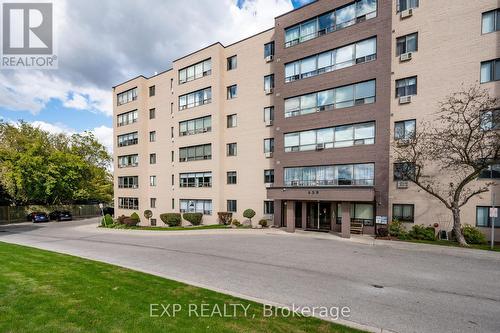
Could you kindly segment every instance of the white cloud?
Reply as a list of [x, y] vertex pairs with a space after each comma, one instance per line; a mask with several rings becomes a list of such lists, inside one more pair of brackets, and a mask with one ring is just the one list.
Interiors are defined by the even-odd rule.
[[114, 151], [113, 150], [113, 129], [110, 127], [105, 126], [101, 126], [93, 129], [92, 132], [96, 137], [100, 143], [104, 145], [108, 150], [110, 152]]
[[60, 123], [53, 124], [42, 121], [34, 121], [30, 123], [30, 124], [52, 134], [59, 134], [63, 133], [68, 135], [72, 135], [76, 132], [72, 129]]

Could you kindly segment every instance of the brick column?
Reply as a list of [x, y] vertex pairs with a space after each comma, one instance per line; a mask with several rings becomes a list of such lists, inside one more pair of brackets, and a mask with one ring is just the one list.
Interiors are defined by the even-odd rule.
[[351, 235], [350, 228], [351, 223], [350, 208], [350, 202], [343, 202], [341, 203], [342, 211], [342, 219], [341, 232], [341, 236], [344, 238], [350, 238], [350, 233]]
[[287, 224], [286, 231], [289, 232], [295, 232], [295, 202], [293, 201], [287, 201], [286, 208], [286, 218]]

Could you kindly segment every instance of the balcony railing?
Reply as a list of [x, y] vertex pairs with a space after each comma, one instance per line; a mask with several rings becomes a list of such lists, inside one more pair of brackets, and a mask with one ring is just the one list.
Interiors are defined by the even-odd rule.
[[181, 181], [180, 186], [182, 188], [204, 188], [202, 187], [208, 188], [212, 187], [212, 182], [210, 181], [211, 182], [207, 182], [189, 183], [190, 182], [182, 183]]
[[285, 181], [285, 187], [327, 187], [336, 186], [340, 187], [347, 186], [373, 186], [375, 180], [371, 179], [335, 179], [333, 180], [291, 180]]
[[211, 103], [211, 98], [208, 98], [201, 101], [196, 101], [192, 103], [190, 103], [183, 105], [179, 105], [179, 110], [184, 110], [186, 109], [195, 107]]
[[185, 136], [197, 134], [209, 132], [211, 131], [211, 127], [203, 127], [205, 128], [201, 128], [192, 130], [180, 131], [179, 135], [181, 136]]

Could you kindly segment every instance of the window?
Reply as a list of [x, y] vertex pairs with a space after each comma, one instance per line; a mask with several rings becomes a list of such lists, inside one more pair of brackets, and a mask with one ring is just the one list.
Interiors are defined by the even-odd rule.
[[[492, 206], [477, 206], [476, 209], [476, 226], [479, 227], [487, 227], [491, 228], [493, 218], [489, 218], [489, 210]], [[495, 228], [499, 228], [500, 226], [500, 218], [496, 218], [495, 221]], [[495, 207], [500, 210], [500, 209], [499, 205]]]
[[408, 35], [397, 38], [396, 43], [396, 55], [398, 56], [405, 53], [412, 52], [416, 52], [418, 49], [418, 33], [413, 33]]
[[264, 183], [274, 183], [274, 169], [266, 169], [268, 170], [264, 170]]
[[264, 58], [268, 58], [269, 57], [274, 56], [275, 46], [274, 42], [269, 42], [271, 43], [266, 43], [264, 46]]
[[402, 163], [394, 163], [394, 171], [393, 169], [394, 174], [393, 176], [395, 181], [403, 181], [413, 179], [415, 176], [415, 164], [409, 162], [406, 162]]
[[179, 122], [179, 136], [184, 136], [197, 134], [201, 133], [210, 132], [211, 130], [211, 116], [206, 116], [204, 117], [198, 118], [190, 120]]
[[227, 100], [232, 99], [237, 97], [237, 85], [232, 85], [227, 87]]
[[285, 118], [313, 113], [320, 111], [325, 111], [342, 108], [349, 107], [356, 105], [370, 104], [375, 102], [376, 90], [376, 80], [371, 80], [365, 82], [339, 87], [332, 89], [295, 97], [285, 99]]
[[500, 31], [500, 9], [496, 9], [496, 10], [489, 11], [482, 14], [482, 33], [484, 34], [496, 31]]
[[155, 142], [156, 140], [156, 131], [150, 131], [149, 134], [149, 142]]
[[416, 95], [417, 93], [417, 78], [416, 76], [414, 77], [406, 78], [398, 80], [396, 80], [396, 97], [401, 97], [405, 96]]
[[212, 185], [212, 173], [210, 172], [198, 172], [196, 173], [182, 173], [178, 176], [180, 177], [179, 184], [180, 187], [196, 187], [194, 188], [203, 187], [211, 187]]
[[123, 209], [139, 210], [139, 202], [138, 198], [130, 197], [118, 197], [118, 208]]
[[500, 179], [500, 164], [495, 164], [497, 165], [491, 165], [486, 169], [481, 171], [480, 175], [479, 176], [480, 179]]
[[268, 200], [264, 201], [264, 214], [267, 215], [273, 215], [274, 213], [274, 201], [266, 201]]
[[174, 151], [171, 151], [171, 162], [174, 162]]
[[207, 76], [211, 74], [211, 59], [208, 59], [188, 67], [179, 70], [179, 84], [182, 84], [200, 78]]
[[156, 226], [157, 224], [157, 219], [155, 218], [151, 218], [150, 221], [151, 226]]
[[369, 123], [365, 123], [310, 130], [306, 131], [287, 133], [284, 136], [284, 144], [285, 152], [306, 151], [310, 150], [335, 148], [359, 145], [374, 144], [375, 142], [375, 125], [374, 121]]
[[237, 156], [237, 143], [230, 143], [226, 145], [226, 155], [229, 156]]
[[264, 139], [264, 153], [270, 153], [274, 152], [274, 138], [267, 138], [269, 139]]
[[414, 205], [412, 204], [393, 204], [392, 219], [395, 220], [403, 222], [414, 222]]
[[284, 185], [290, 187], [309, 187], [332, 186], [374, 186], [374, 163], [367, 163], [365, 164], [333, 165], [320, 166], [284, 168]]
[[136, 110], [128, 112], [121, 114], [120, 113], [117, 117], [117, 125], [118, 127], [130, 124], [137, 122], [138, 118], [138, 111]]
[[153, 85], [154, 86], [150, 86], [149, 89], [149, 97], [151, 97], [155, 96], [155, 86]]
[[414, 138], [416, 131], [416, 121], [414, 120], [407, 120], [403, 121], [395, 122], [394, 131], [394, 139], [397, 140], [408, 140]]
[[171, 185], [174, 185], [174, 174], [171, 174]]
[[211, 103], [211, 87], [203, 89], [183, 95], [179, 96], [179, 110], [183, 110]]
[[124, 92], [117, 94], [117, 104], [118, 106], [137, 100], [137, 87], [135, 87]]
[[375, 60], [376, 58], [377, 39], [375, 37], [364, 40], [340, 48], [325, 52], [285, 64], [285, 82], [290, 82], [318, 75], [324, 73], [352, 66], [357, 64]]
[[417, 8], [419, 7], [419, 0], [397, 0], [397, 11], [400, 12], [408, 9]]
[[171, 138], [174, 138], [174, 128], [172, 125], [171, 130]]
[[227, 128], [233, 128], [237, 126], [237, 116], [236, 114], [232, 114], [227, 116]]
[[150, 164], [156, 164], [156, 153], [151, 153], [150, 156]]
[[481, 63], [480, 78], [480, 82], [483, 83], [500, 80], [500, 57], [499, 59], [482, 62]]
[[122, 147], [132, 145], [138, 144], [138, 132], [132, 132], [134, 133], [129, 133], [121, 135], [120, 134], [117, 138], [118, 143], [118, 147]]
[[274, 120], [274, 106], [270, 106], [272, 107], [268, 107], [264, 108], [264, 121], [266, 124], [267, 125], [272, 125], [272, 123]]
[[228, 71], [233, 70], [237, 68], [237, 57], [235, 54], [234, 56], [228, 57], [227, 60], [227, 69]]
[[171, 200], [171, 209], [174, 210], [175, 208], [175, 200], [173, 197]]
[[208, 200], [188, 199], [180, 199], [180, 211], [181, 213], [188, 212], [194, 212], [201, 213], [207, 215], [211, 215], [212, 213], [212, 200]]
[[139, 184], [138, 180], [138, 176], [124, 176], [122, 177], [118, 177], [118, 188], [138, 188]]
[[157, 184], [157, 180], [156, 176], [150, 176], [150, 185], [151, 187], [155, 187]]
[[481, 116], [481, 128], [484, 130], [500, 130], [500, 109], [493, 109], [495, 110], [485, 111]]
[[156, 208], [156, 198], [150, 198], [150, 208]]
[[157, 118], [155, 116], [155, 108], [153, 108], [149, 110], [149, 119], [153, 119]]
[[377, 0], [358, 0], [326, 13], [300, 24], [285, 29], [285, 48], [310, 40], [329, 33], [355, 24], [377, 16]]
[[201, 145], [179, 148], [179, 161], [182, 162], [192, 161], [199, 160], [208, 160], [212, 158], [211, 149], [211, 144], [204, 144], [206, 145]]
[[264, 76], [264, 91], [268, 94], [272, 93], [274, 86], [274, 74], [272, 74], [270, 75]]
[[138, 165], [138, 155], [136, 154], [132, 154], [134, 155], [130, 155], [118, 156], [118, 168], [130, 167], [134, 167]]
[[227, 172], [227, 184], [237, 184], [237, 172], [235, 171], [231, 171]]
[[237, 201], [235, 200], [227, 200], [227, 211], [230, 212], [237, 212]]

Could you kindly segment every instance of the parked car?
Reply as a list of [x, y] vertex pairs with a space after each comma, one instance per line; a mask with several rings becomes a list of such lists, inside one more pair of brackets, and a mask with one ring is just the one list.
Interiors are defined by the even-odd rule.
[[49, 217], [46, 213], [42, 212], [34, 212], [30, 214], [31, 216], [31, 221], [34, 223], [45, 222], [49, 222]]
[[68, 211], [61, 211], [55, 210], [57, 211], [54, 211], [49, 214], [50, 220], [65, 221], [71, 221], [72, 219], [72, 214]]

